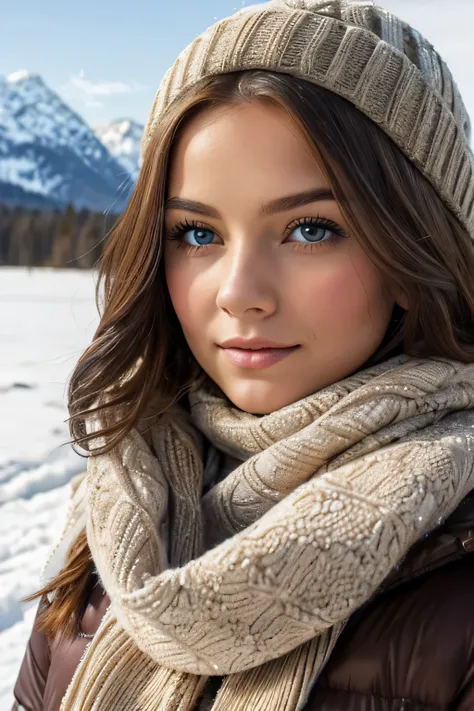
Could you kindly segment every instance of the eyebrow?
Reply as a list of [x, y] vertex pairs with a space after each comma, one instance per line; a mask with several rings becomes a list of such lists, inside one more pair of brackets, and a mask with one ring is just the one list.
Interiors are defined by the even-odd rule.
[[[298, 207], [315, 202], [329, 200], [336, 200], [331, 190], [326, 187], [312, 189], [296, 194], [276, 199], [261, 206], [261, 213], [267, 217], [276, 213], [287, 211], [293, 208]], [[171, 197], [165, 204], [165, 210], [178, 209], [220, 219], [221, 217], [218, 211], [210, 206], [200, 202], [183, 198], [175, 197]]]

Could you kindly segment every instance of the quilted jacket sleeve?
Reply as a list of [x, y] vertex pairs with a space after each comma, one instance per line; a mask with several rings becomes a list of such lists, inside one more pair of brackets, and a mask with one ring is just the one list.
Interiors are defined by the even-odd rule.
[[43, 599], [39, 604], [32, 630], [14, 689], [15, 701], [11, 711], [43, 711], [43, 700], [50, 662], [49, 644], [46, 635], [36, 629], [36, 619], [42, 606]]

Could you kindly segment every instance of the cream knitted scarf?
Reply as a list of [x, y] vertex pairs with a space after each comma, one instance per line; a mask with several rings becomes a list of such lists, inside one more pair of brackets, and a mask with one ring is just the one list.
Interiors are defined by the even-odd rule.
[[[201, 389], [190, 396], [191, 423], [178, 410], [154, 421], [147, 439], [139, 427], [109, 453], [88, 459], [86, 515], [89, 545], [111, 603], [93, 640], [89, 644], [62, 703], [61, 711], [188, 711], [203, 707], [218, 711], [294, 711], [302, 708], [348, 617], [375, 593], [382, 582], [411, 546], [450, 514], [474, 485], [474, 409], [474, 373], [474, 366], [443, 359], [417, 359], [401, 356], [362, 371], [274, 413], [259, 418], [238, 410], [223, 398]], [[241, 462], [203, 496], [203, 483], [219, 452]], [[215, 701], [205, 702], [206, 683], [210, 674], [224, 677]], [[213, 443], [203, 465], [202, 441]]]

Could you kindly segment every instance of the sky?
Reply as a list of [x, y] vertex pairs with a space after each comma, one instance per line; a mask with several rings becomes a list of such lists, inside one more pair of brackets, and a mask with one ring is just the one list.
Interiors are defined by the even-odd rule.
[[[0, 74], [8, 74], [23, 69], [39, 73], [48, 84], [92, 125], [122, 118], [130, 118], [145, 123], [161, 79], [176, 57], [189, 42], [217, 20], [257, 0], [113, 0], [81, 0], [80, 4], [59, 0], [20, 0], [2, 0], [2, 40], [0, 46]], [[471, 70], [474, 58], [472, 31], [474, 24], [474, 0], [379, 0], [379, 4], [410, 23], [429, 39], [447, 62], [461, 90], [470, 113], [474, 118], [474, 74]]]

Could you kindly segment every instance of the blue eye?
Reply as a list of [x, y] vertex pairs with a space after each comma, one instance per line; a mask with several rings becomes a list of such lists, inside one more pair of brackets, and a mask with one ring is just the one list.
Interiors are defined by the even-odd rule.
[[204, 246], [212, 243], [214, 237], [214, 233], [210, 230], [205, 229], [201, 228], [192, 228], [182, 233], [182, 240], [186, 243], [193, 246]]
[[291, 241], [313, 243], [321, 242], [331, 240], [338, 236], [342, 236], [342, 230], [336, 225], [329, 222], [318, 220], [305, 218], [305, 220], [297, 224], [291, 232], [290, 237], [294, 235], [296, 239], [288, 240]]
[[[333, 221], [323, 218], [310, 217], [296, 220], [286, 230], [288, 236], [285, 241], [307, 244], [315, 244], [325, 242], [336, 243], [339, 239], [347, 236], [341, 227]], [[212, 230], [193, 222], [184, 221], [179, 223], [168, 233], [167, 238], [178, 242], [178, 246], [185, 245], [196, 247], [208, 246], [215, 243], [216, 233]], [[218, 238], [217, 243], [222, 243], [222, 239]]]
[[167, 235], [167, 239], [178, 241], [178, 246], [185, 245], [196, 247], [209, 245], [214, 242], [215, 232], [192, 221], [185, 221], [178, 223]]

